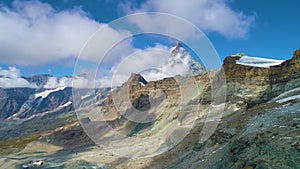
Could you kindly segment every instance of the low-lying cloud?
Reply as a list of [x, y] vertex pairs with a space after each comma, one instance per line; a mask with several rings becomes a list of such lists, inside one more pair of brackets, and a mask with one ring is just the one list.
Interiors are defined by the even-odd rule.
[[37, 87], [36, 84], [29, 83], [27, 80], [22, 77], [21, 76], [20, 70], [14, 67], [10, 67], [7, 69], [2, 69], [0, 66], [0, 88], [20, 88], [22, 87], [35, 88]]
[[99, 86], [107, 86], [112, 87], [119, 86], [126, 82], [131, 75], [131, 73], [138, 73], [142, 75], [147, 81], [154, 81], [162, 79], [168, 77], [172, 77], [178, 75], [185, 76], [189, 76], [193, 74], [193, 73], [188, 64], [188, 63], [192, 57], [189, 53], [179, 53], [173, 58], [175, 62], [173, 64], [170, 60], [171, 56], [171, 48], [160, 44], [156, 44], [156, 46], [147, 48], [143, 50], [137, 50], [133, 53], [124, 59], [119, 63], [112, 67], [110, 74], [105, 77], [101, 77], [102, 72], [97, 72], [100, 76], [95, 83]]

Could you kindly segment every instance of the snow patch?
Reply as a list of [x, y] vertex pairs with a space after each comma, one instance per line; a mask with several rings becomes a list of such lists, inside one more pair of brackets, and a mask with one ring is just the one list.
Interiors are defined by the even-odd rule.
[[91, 94], [86, 94], [88, 95], [81, 96], [81, 100], [83, 100], [91, 96]]
[[57, 109], [60, 109], [68, 106], [73, 103], [71, 102], [73, 101], [69, 101], [64, 104], [59, 106]]
[[275, 101], [278, 103], [282, 103], [286, 102], [297, 99], [300, 99], [300, 95], [295, 95], [297, 96], [293, 96], [282, 99]]
[[43, 99], [47, 97], [50, 93], [62, 90], [66, 89], [65, 88], [65, 86], [62, 87], [61, 87], [54, 89], [46, 90], [40, 93], [35, 94], [34, 96], [35, 98], [42, 97]]
[[138, 82], [142, 85], [140, 86], [145, 86], [145, 84], [141, 82]]
[[236, 60], [236, 64], [238, 64], [248, 66], [258, 67], [265, 68], [270, 68], [268, 67], [279, 65], [285, 61], [286, 60], [279, 60], [263, 58], [256, 57], [244, 56], [242, 57], [238, 60]]
[[270, 101], [268, 102], [273, 102], [277, 100], [279, 100], [293, 93], [293, 92], [297, 92], [300, 91], [300, 88], [297, 88], [290, 90], [283, 93], [276, 97]]

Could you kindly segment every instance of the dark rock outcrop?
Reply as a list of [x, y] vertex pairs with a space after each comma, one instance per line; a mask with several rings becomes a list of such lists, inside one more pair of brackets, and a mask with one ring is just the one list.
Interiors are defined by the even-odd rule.
[[14, 114], [18, 112], [21, 107], [25, 102], [35, 91], [35, 89], [29, 88], [20, 88], [2, 89], [0, 87], [0, 120], [3, 119], [5, 119]]
[[43, 87], [47, 82], [50, 77], [52, 77], [52, 76], [48, 74], [43, 74], [45, 75], [36, 75], [29, 77], [24, 77], [24, 79], [26, 79], [29, 83], [33, 83], [40, 87]]

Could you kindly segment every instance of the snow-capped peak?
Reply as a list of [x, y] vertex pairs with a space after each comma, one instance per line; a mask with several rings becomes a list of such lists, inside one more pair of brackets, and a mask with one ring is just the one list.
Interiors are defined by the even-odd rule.
[[[171, 55], [169, 61], [169, 66], [174, 67], [181, 65], [186, 66], [189, 70], [188, 69], [189, 74], [186, 74], [182, 76], [186, 76], [195, 75], [204, 72], [205, 72], [205, 68], [198, 62], [183, 48], [181, 44], [177, 41], [171, 49]], [[181, 73], [180, 75], [182, 75]]]
[[241, 65], [257, 67], [268, 68], [272, 66], [280, 65], [281, 63], [285, 61], [286, 60], [279, 60], [263, 58], [255, 57], [246, 56], [242, 56], [239, 60], [236, 60], [236, 64], [240, 64]]
[[187, 52], [182, 48], [182, 45], [177, 41], [171, 49], [171, 55], [174, 56], [179, 53]]

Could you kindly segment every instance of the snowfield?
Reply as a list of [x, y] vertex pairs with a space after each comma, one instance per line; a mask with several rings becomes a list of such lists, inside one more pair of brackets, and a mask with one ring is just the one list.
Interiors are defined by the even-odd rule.
[[60, 88], [46, 90], [40, 93], [35, 94], [35, 98], [42, 97], [43, 99], [47, 97], [50, 93], [58, 91], [63, 90], [67, 87], [64, 86], [62, 87], [58, 87]]
[[237, 59], [236, 64], [240, 64], [241, 65], [257, 67], [268, 68], [272, 66], [280, 65], [281, 63], [285, 61], [286, 60], [279, 60], [263, 58], [256, 57], [245, 56], [241, 57], [238, 61]]

